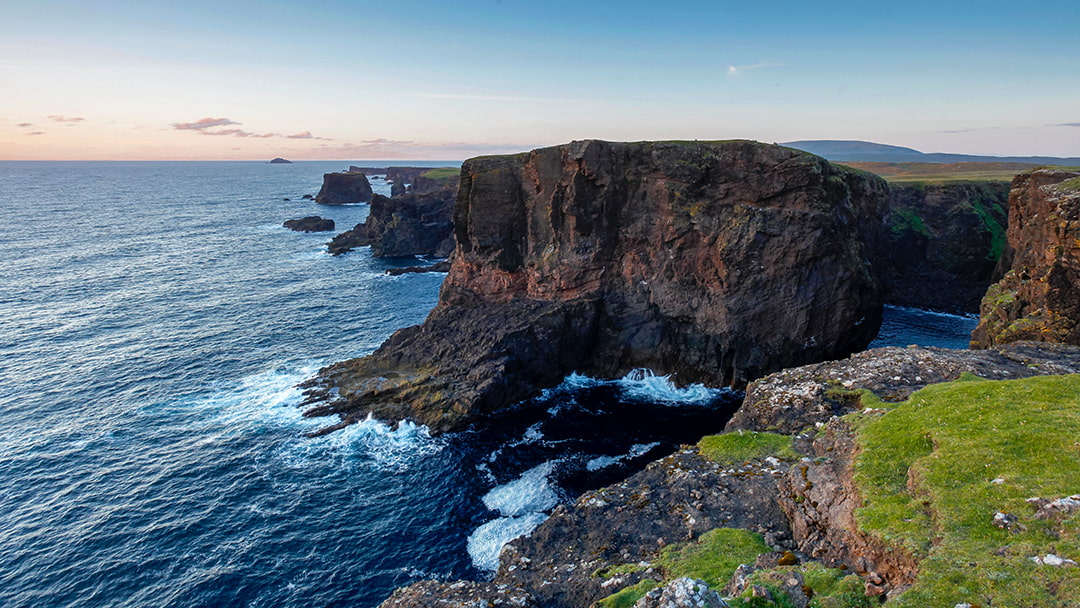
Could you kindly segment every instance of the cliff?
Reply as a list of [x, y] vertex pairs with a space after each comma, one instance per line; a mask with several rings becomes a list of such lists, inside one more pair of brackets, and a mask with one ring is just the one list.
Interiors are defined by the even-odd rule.
[[361, 202], [365, 203], [370, 201], [372, 196], [372, 190], [369, 182], [364, 174], [360, 172], [347, 172], [343, 173], [332, 173], [324, 174], [322, 187], [314, 199], [319, 204], [336, 205]]
[[310, 415], [340, 414], [344, 425], [372, 414], [386, 420], [414, 419], [439, 432], [459, 427], [483, 413], [517, 401], [558, 382], [571, 370], [611, 378], [641, 366], [675, 376], [677, 381], [736, 386], [783, 367], [839, 357], [864, 348], [877, 332], [882, 302], [866, 253], [878, 246], [886, 204], [886, 186], [879, 177], [834, 166], [820, 158], [786, 148], [743, 141], [721, 142], [616, 143], [584, 141], [518, 155], [476, 158], [464, 163], [453, 222], [457, 248], [437, 305], [423, 325], [398, 331], [372, 355], [329, 366], [308, 384]]
[[940, 184], [890, 184], [890, 206], [888, 246], [875, 254], [875, 265], [879, 268], [886, 303], [954, 312], [976, 313], [984, 293], [994, 279], [994, 269], [1004, 249], [1009, 182], [983, 181]]
[[[1074, 398], [1080, 384], [1080, 347], [1019, 342], [981, 352], [914, 347], [875, 349], [844, 360], [785, 370], [751, 383], [742, 409], [726, 431], [653, 463], [623, 482], [588, 493], [556, 511], [530, 534], [504, 546], [495, 579], [487, 584], [423, 581], [396, 591], [383, 607], [495, 605], [502, 602], [560, 608], [630, 606], [652, 588], [672, 589], [683, 576], [698, 579], [729, 598], [729, 605], [864, 608], [882, 604], [906, 608], [962, 605], [1055, 607], [1069, 605], [1080, 590], [1080, 538], [1076, 533], [1080, 504], [1075, 485], [1080, 463], [1074, 444], [1080, 421]], [[1001, 380], [979, 380], [972, 371]]]
[[990, 287], [982, 301], [980, 321], [972, 336], [972, 348], [980, 348], [1020, 340], [1030, 340], [1080, 345], [1080, 173], [1050, 169], [1041, 169], [1018, 175], [1013, 181], [1009, 198], [1008, 251], [1002, 265], [1009, 269], [1000, 281]]
[[378, 194], [373, 194], [368, 217], [352, 229], [336, 236], [328, 245], [328, 251], [333, 255], [340, 255], [357, 247], [370, 245], [374, 257], [401, 257], [419, 255], [432, 255], [447, 258], [453, 251], [454, 247], [452, 222], [456, 189], [448, 187], [424, 193], [410, 192], [389, 198]]

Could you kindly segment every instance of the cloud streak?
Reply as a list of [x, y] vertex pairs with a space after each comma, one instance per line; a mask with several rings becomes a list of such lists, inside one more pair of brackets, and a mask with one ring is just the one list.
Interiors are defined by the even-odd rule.
[[190, 122], [173, 122], [172, 126], [174, 130], [197, 133], [201, 135], [264, 139], [269, 138], [303, 139], [333, 141], [327, 138], [313, 136], [310, 131], [306, 131], [292, 135], [284, 135], [275, 132], [263, 133], [257, 133], [236, 128], [222, 129], [218, 127], [223, 127], [243, 124], [228, 118], [214, 118], [209, 117]]
[[1076, 122], [1074, 123], [1061, 123], [1054, 126], [1065, 127], [1080, 127], [1080, 122]]
[[63, 123], [71, 123], [69, 124], [79, 123], [85, 121], [85, 118], [81, 117], [68, 117], [60, 115], [49, 115], [47, 118], [53, 121]]
[[46, 133], [42, 131], [36, 131], [32, 132], [29, 132], [24, 135], [28, 136], [32, 136], [45, 135]]
[[774, 67], [779, 64], [768, 63], [770, 62], [765, 62], [756, 64], [740, 66], [731, 65], [728, 67], [727, 74], [730, 77], [736, 77], [741, 76], [748, 72], [768, 67]]
[[28, 128], [33, 126], [33, 124], [28, 122], [22, 122], [24, 123], [19, 123], [15, 126], [22, 128]]

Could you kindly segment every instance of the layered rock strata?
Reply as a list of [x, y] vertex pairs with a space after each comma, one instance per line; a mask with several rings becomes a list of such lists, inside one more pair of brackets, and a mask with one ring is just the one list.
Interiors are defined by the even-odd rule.
[[337, 205], [353, 203], [365, 203], [370, 201], [372, 197], [372, 188], [365, 174], [361, 172], [345, 172], [343, 173], [332, 173], [324, 174], [323, 183], [315, 199], [317, 203], [329, 205]]
[[674, 375], [677, 381], [736, 386], [783, 367], [839, 357], [864, 348], [880, 326], [881, 298], [866, 253], [879, 245], [888, 189], [880, 177], [835, 166], [818, 157], [778, 146], [743, 141], [723, 142], [618, 143], [583, 141], [518, 155], [472, 159], [463, 165], [454, 219], [457, 248], [437, 305], [423, 325], [399, 331], [372, 355], [328, 367], [308, 386], [313, 400], [329, 400], [311, 414], [341, 414], [345, 423], [372, 415], [384, 419], [412, 418], [438, 431], [458, 428], [482, 413], [522, 399], [576, 371], [613, 378], [639, 366]]
[[975, 313], [986, 290], [993, 281], [995, 267], [1004, 250], [1008, 203], [1009, 182], [984, 182], [927, 185], [891, 184], [888, 244], [875, 255], [875, 264], [880, 270], [885, 301], [890, 304], [955, 312]]
[[1080, 345], [1080, 172], [1043, 169], [1020, 174], [1013, 181], [1009, 204], [1007, 271], [1002, 279], [988, 289], [981, 305], [980, 323], [973, 333], [971, 346], [978, 348], [1020, 340], [1030, 340]]

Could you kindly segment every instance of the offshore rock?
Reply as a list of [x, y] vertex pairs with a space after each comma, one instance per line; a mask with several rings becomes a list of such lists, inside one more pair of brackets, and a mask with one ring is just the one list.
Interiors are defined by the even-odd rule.
[[981, 299], [994, 279], [995, 267], [1004, 250], [1010, 183], [986, 181], [953, 184], [923, 185], [891, 184], [888, 245], [875, 256], [875, 265], [880, 269], [885, 303], [954, 312], [978, 312]]
[[1029, 340], [1080, 345], [1080, 172], [1042, 169], [1021, 174], [1014, 178], [1009, 200], [1008, 245], [1007, 271], [1002, 279], [988, 289], [982, 302], [980, 321], [972, 335], [971, 348], [980, 348], [1021, 340]]
[[475, 158], [463, 164], [454, 220], [457, 248], [437, 305], [423, 325], [399, 331], [372, 355], [327, 367], [309, 384], [311, 400], [330, 400], [312, 413], [340, 413], [347, 422], [363, 419], [369, 412], [381, 419], [413, 418], [438, 432], [458, 428], [479, 415], [522, 399], [561, 381], [572, 370], [600, 377], [618, 377], [639, 366], [675, 376], [677, 382], [738, 386], [782, 367], [839, 357], [866, 347], [880, 325], [881, 299], [866, 253], [879, 245], [888, 189], [879, 177], [835, 166], [818, 157], [778, 146], [742, 141], [715, 143], [679, 142], [613, 143], [589, 140], [517, 155]]
[[725, 431], [744, 430], [793, 434], [862, 409], [860, 389], [868, 389], [884, 401], [900, 402], [925, 385], [955, 380], [965, 372], [993, 380], [1017, 379], [1041, 375], [1080, 373], [1080, 348], [1034, 343], [1015, 343], [980, 351], [974, 351], [915, 346], [879, 348], [855, 354], [846, 359], [809, 365], [773, 373], [750, 384], [742, 405], [725, 427]]
[[314, 199], [317, 203], [329, 205], [337, 205], [353, 203], [365, 203], [370, 201], [372, 197], [372, 188], [365, 174], [361, 172], [346, 172], [344, 173], [332, 173], [324, 174], [322, 187]]
[[418, 255], [432, 255], [438, 257], [448, 257], [454, 250], [453, 231], [453, 216], [456, 188], [448, 188], [426, 193], [408, 193], [390, 198], [377, 194], [373, 195], [369, 214], [363, 223], [358, 224], [352, 229], [336, 236], [328, 245], [328, 251], [333, 255], [339, 255], [358, 247], [371, 245], [373, 257], [408, 257]]
[[300, 232], [313, 232], [332, 231], [335, 227], [335, 222], [331, 219], [325, 219], [318, 216], [308, 216], [303, 218], [287, 220], [283, 223], [283, 227]]

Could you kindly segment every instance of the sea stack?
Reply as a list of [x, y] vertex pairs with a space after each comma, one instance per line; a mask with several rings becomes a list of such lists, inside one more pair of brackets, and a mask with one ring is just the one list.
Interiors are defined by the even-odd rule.
[[338, 205], [354, 203], [365, 203], [370, 202], [372, 195], [372, 188], [365, 174], [361, 172], [345, 172], [343, 173], [332, 173], [324, 174], [323, 184], [315, 199], [317, 203], [329, 205]]
[[307, 384], [310, 402], [325, 401], [309, 415], [341, 414], [342, 421], [327, 430], [373, 415], [384, 420], [413, 419], [437, 432], [460, 428], [475, 418], [557, 384], [572, 370], [610, 379], [638, 367], [673, 375], [676, 382], [741, 387], [753, 379], [784, 367], [842, 357], [865, 347], [878, 331], [882, 303], [868, 255], [882, 237], [889, 189], [879, 177], [833, 165], [821, 158], [792, 149], [748, 141], [615, 143], [587, 140], [516, 155], [475, 158], [464, 163], [454, 216], [456, 251], [437, 306], [422, 325], [399, 330], [372, 355], [332, 365]]

